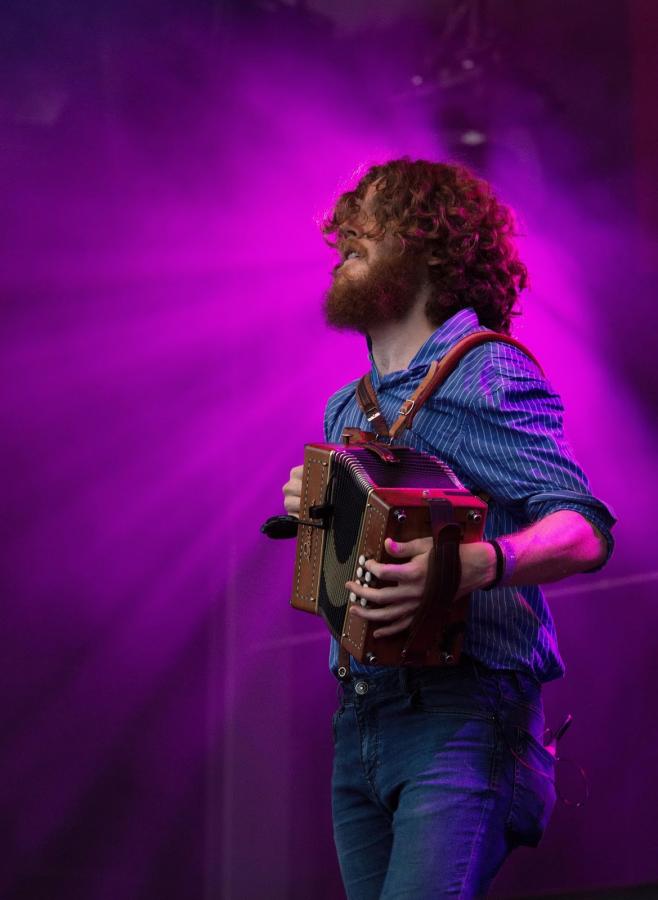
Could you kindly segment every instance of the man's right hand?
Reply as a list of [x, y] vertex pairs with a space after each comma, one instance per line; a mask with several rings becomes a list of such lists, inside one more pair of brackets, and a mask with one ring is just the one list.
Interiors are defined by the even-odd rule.
[[290, 473], [290, 480], [283, 486], [284, 504], [287, 514], [292, 515], [299, 516], [301, 492], [302, 488], [302, 480], [303, 464], [293, 468]]

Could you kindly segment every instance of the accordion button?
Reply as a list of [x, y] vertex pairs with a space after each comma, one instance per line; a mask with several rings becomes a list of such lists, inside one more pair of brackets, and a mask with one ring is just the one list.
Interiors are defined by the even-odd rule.
[[367, 602], [366, 598], [360, 598], [359, 602], [362, 607], [366, 607], [367, 606]]
[[373, 577], [371, 572], [367, 571], [366, 571], [364, 579], [366, 583], [370, 583], [371, 582]]
[[363, 575], [364, 570], [363, 569], [361, 566], [359, 566], [356, 571], [356, 576], [357, 578], [361, 578]]
[[350, 602], [354, 603], [356, 600], [356, 595], [354, 592], [350, 592], [349, 594], [349, 598]]
[[366, 557], [364, 555], [360, 555], [362, 556], [359, 556], [358, 561], [359, 566], [363, 566], [364, 565], [366, 561]]

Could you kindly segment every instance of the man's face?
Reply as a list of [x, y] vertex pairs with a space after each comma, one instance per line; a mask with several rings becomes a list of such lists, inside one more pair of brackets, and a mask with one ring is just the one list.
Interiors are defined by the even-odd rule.
[[333, 282], [324, 299], [324, 311], [327, 322], [334, 327], [367, 333], [375, 326], [403, 320], [417, 300], [425, 279], [425, 269], [419, 256], [404, 249], [398, 238], [387, 230], [379, 240], [364, 236], [376, 225], [368, 209], [372, 201], [373, 187], [369, 189], [359, 215], [343, 223], [338, 247], [342, 260], [333, 270]]

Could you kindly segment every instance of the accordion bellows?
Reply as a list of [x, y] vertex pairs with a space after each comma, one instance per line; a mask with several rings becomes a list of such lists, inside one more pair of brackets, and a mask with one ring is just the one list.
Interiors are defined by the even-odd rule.
[[[483, 501], [469, 493], [449, 467], [436, 457], [407, 447], [386, 447], [383, 452], [364, 445], [308, 444], [305, 449], [300, 515], [291, 606], [323, 617], [332, 634], [357, 661], [373, 665], [452, 665], [458, 661], [464, 634], [469, 597], [431, 597], [433, 627], [417, 629], [410, 644], [409, 633], [374, 639], [375, 624], [348, 615], [351, 602], [357, 602], [344, 585], [349, 580], [366, 580], [364, 561], [396, 562], [385, 552], [384, 543], [387, 536], [401, 542], [432, 534], [431, 506], [441, 505], [458, 528], [460, 541], [481, 541], [487, 508]], [[371, 585], [382, 586], [386, 583], [377, 584], [368, 572]]]

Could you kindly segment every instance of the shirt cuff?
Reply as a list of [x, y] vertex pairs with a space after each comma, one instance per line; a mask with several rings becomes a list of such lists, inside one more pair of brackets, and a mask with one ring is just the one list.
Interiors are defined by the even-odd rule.
[[611, 530], [616, 521], [613, 511], [605, 504], [593, 497], [581, 496], [576, 500], [565, 496], [554, 495], [549, 499], [545, 494], [528, 500], [526, 506], [528, 514], [532, 521], [538, 521], [555, 512], [562, 510], [568, 510], [577, 512], [596, 527], [606, 541], [607, 548], [605, 558], [601, 564], [587, 571], [596, 573], [606, 565], [612, 554], [615, 542]]

